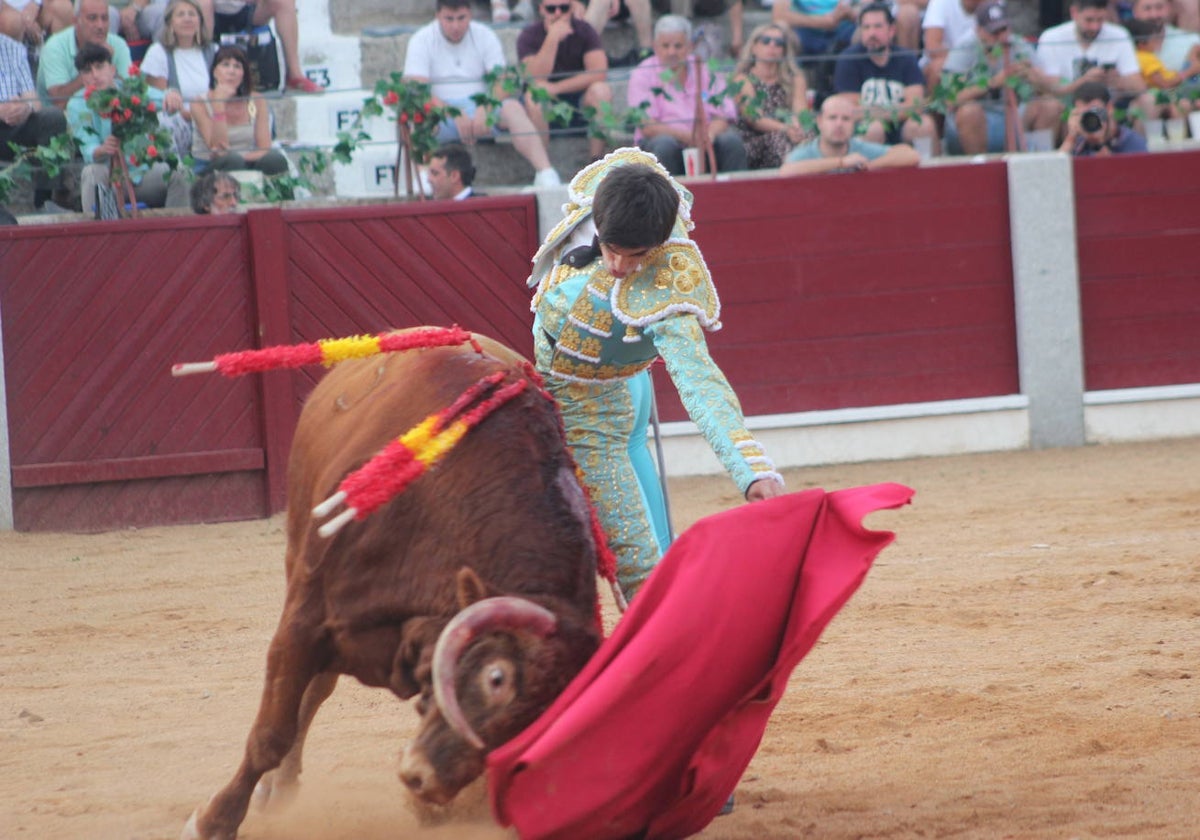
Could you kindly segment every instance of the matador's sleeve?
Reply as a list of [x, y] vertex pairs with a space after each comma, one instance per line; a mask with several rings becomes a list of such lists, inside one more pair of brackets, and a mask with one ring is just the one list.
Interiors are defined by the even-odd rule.
[[770, 477], [782, 482], [782, 478], [760, 445], [746, 429], [740, 403], [724, 375], [709, 355], [704, 335], [696, 316], [681, 313], [646, 326], [643, 331], [654, 343], [681, 398], [683, 405], [743, 494], [754, 481]]

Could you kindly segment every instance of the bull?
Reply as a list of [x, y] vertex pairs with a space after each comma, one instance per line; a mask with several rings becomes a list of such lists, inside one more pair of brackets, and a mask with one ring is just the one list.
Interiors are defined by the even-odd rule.
[[305, 734], [342, 673], [415, 702], [421, 724], [401, 755], [400, 778], [420, 801], [443, 804], [483, 773], [486, 753], [524, 729], [550, 705], [596, 650], [601, 639], [596, 617], [597, 547], [585, 494], [578, 482], [555, 407], [538, 387], [529, 387], [463, 437], [441, 463], [371, 515], [324, 539], [311, 509], [336, 491], [340, 481], [399, 435], [447, 405], [480, 379], [500, 372], [509, 381], [533, 377], [527, 361], [500, 343], [475, 335], [473, 344], [423, 349], [342, 363], [321, 381], [303, 407], [289, 461], [285, 604], [268, 652], [263, 693], [240, 766], [230, 782], [192, 815], [182, 835], [188, 839], [234, 838], [255, 795], [278, 799], [296, 789]]

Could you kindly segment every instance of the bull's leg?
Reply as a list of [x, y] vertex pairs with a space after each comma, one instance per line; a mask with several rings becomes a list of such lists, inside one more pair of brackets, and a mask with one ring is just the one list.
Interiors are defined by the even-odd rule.
[[300, 708], [297, 732], [292, 746], [278, 767], [264, 776], [257, 785], [254, 796], [256, 806], [262, 808], [277, 807], [285, 804], [293, 798], [298, 787], [299, 776], [302, 771], [302, 757], [305, 741], [316, 713], [322, 704], [333, 692], [336, 686], [338, 674], [326, 672], [316, 676], [310, 683], [304, 694]]
[[296, 740], [301, 702], [309, 685], [321, 670], [319, 662], [320, 652], [315, 628], [300, 627], [287, 622], [286, 615], [273, 639], [268, 653], [265, 683], [258, 713], [247, 740], [244, 758], [232, 780], [190, 819], [183, 832], [182, 840], [234, 840], [247, 811], [254, 788], [263, 774], [279, 765]]

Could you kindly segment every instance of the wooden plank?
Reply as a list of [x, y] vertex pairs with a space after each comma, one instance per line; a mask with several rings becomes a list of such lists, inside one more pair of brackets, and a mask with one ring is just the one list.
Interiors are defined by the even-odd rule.
[[28, 488], [54, 485], [87, 484], [213, 473], [255, 470], [264, 467], [263, 451], [259, 449], [212, 451], [168, 455], [94, 460], [83, 462], [63, 461], [52, 463], [22, 465], [13, 468], [13, 488]]
[[[253, 294], [259, 345], [264, 347], [291, 343], [290, 293], [287, 277], [287, 255], [288, 237], [281, 210], [274, 209], [250, 211], [247, 216], [253, 273]], [[286, 471], [295, 424], [292, 379], [289, 375], [257, 376], [260, 399], [266, 469], [264, 489], [267, 509], [273, 514], [286, 508]]]

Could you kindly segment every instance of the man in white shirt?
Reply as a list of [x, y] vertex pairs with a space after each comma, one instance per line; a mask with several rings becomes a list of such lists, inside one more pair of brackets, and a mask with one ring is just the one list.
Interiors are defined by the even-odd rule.
[[1144, 92], [1145, 88], [1131, 37], [1123, 27], [1107, 22], [1107, 0], [1072, 0], [1070, 8], [1071, 21], [1045, 30], [1039, 39], [1036, 54], [1039, 68], [1060, 82], [1054, 93], [1060, 96], [1071, 95], [1084, 82], [1101, 82], [1120, 95], [1130, 98]]
[[929, 0], [923, 19], [923, 37], [926, 61], [924, 68], [927, 90], [933, 91], [941, 76], [949, 52], [961, 44], [974, 32], [975, 24], [974, 13], [983, 0]]
[[[488, 26], [473, 21], [470, 0], [437, 0], [435, 20], [414, 33], [407, 46], [403, 77], [431, 84], [434, 105], [451, 105], [463, 112], [460, 116], [439, 126], [438, 141], [444, 143], [459, 140], [468, 146], [489, 133], [487, 122], [489, 108], [477, 107], [470, 96], [485, 92], [484, 74], [507, 64], [499, 37]], [[560, 185], [561, 180], [550, 164], [547, 152], [529, 116], [518, 99], [506, 98], [500, 104], [497, 126], [510, 132], [513, 146], [535, 169], [534, 186]]]

